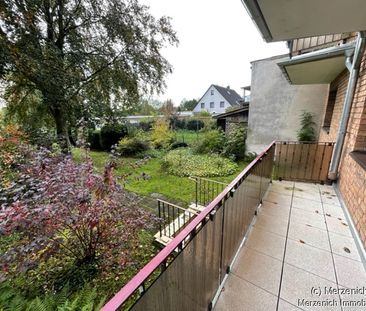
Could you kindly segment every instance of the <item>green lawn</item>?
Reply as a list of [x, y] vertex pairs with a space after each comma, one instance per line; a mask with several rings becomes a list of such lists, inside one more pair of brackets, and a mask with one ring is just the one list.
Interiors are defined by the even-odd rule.
[[178, 142], [184, 142], [190, 145], [197, 141], [202, 133], [188, 130], [176, 130], [175, 133], [175, 137]]
[[[160, 165], [160, 158], [154, 158], [141, 165], [134, 165], [140, 159], [130, 158], [122, 158], [116, 171], [116, 177], [121, 176], [127, 173], [132, 174], [127, 177], [125, 186], [127, 190], [137, 193], [137, 194], [150, 197], [151, 193], [158, 193], [171, 202], [184, 206], [194, 201], [195, 189], [195, 185], [193, 181], [186, 177], [180, 177], [171, 175], [163, 171]], [[102, 172], [105, 162], [108, 158], [108, 153], [104, 152], [97, 152], [91, 151], [90, 155], [94, 161], [94, 164], [98, 172]], [[212, 178], [212, 179], [228, 183], [232, 181], [245, 167], [247, 163], [241, 161], [238, 165], [238, 170], [233, 174], [228, 176]], [[80, 161], [82, 158], [82, 150], [75, 148], [73, 151], [74, 160]], [[147, 179], [142, 178], [144, 173], [147, 177]]]

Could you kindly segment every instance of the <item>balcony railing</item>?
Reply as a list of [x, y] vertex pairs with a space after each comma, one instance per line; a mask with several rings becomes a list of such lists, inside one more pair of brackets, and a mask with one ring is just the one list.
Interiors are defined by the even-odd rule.
[[328, 179], [328, 173], [334, 146], [334, 142], [308, 142], [304, 143], [298, 142], [285, 141], [276, 143], [275, 161], [273, 175], [274, 179], [313, 182], [326, 183]]
[[[302, 181], [325, 182], [328, 174], [334, 143], [323, 143], [273, 142], [260, 154], [227, 186], [223, 184], [204, 179], [195, 178], [196, 184], [196, 207], [204, 208], [200, 212], [196, 210], [190, 211], [191, 215], [187, 215], [187, 210], [164, 201], [159, 201], [159, 215], [163, 220], [159, 235], [169, 236], [169, 240], [164, 248], [143, 268], [101, 309], [107, 311], [120, 309], [141, 310], [204, 310], [211, 309], [216, 300], [238, 250], [249, 228], [258, 207], [268, 188], [271, 178], [286, 179]], [[184, 217], [180, 223], [179, 217]], [[200, 197], [199, 192], [205, 195]]]
[[195, 210], [190, 208], [186, 209], [171, 203], [158, 199], [158, 216], [160, 220], [159, 227], [159, 232], [155, 236], [156, 241], [163, 245], [166, 245], [171, 242], [171, 241], [194, 217], [198, 215], [198, 212]]
[[227, 186], [194, 218], [143, 268], [101, 309], [105, 311], [130, 308], [131, 300], [135, 300], [130, 310], [206, 310], [211, 308], [229, 271], [234, 258], [249, 228], [258, 207], [270, 183], [275, 149], [274, 141], [260, 154]]
[[195, 183], [195, 204], [196, 206], [200, 205], [202, 206], [206, 206], [218, 196], [225, 188], [228, 184], [213, 180], [199, 177], [191, 176], [190, 179], [192, 179]]

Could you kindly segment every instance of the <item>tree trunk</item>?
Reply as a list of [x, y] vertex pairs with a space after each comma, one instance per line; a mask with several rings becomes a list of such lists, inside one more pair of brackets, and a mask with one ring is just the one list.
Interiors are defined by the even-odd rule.
[[54, 108], [52, 113], [55, 121], [56, 126], [57, 138], [58, 142], [63, 153], [70, 153], [71, 149], [71, 144], [69, 139], [68, 126], [65, 116], [64, 112], [59, 108]]

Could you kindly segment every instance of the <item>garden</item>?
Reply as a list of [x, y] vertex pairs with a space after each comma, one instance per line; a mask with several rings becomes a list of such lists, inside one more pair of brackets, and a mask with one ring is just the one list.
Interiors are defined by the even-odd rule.
[[0, 126], [0, 206], [0, 255], [1, 259], [0, 310], [97, 310], [145, 264], [155, 255], [158, 249], [153, 243], [159, 222], [156, 212], [156, 198], [163, 198], [185, 207], [194, 200], [195, 183], [188, 176], [206, 177], [228, 183], [243, 169], [250, 159], [245, 157], [245, 129], [238, 127], [226, 135], [210, 120], [188, 119], [178, 127], [176, 121], [168, 118], [158, 119], [153, 122], [146, 122], [136, 125], [121, 123], [107, 124], [98, 129], [82, 129], [74, 139], [79, 143], [71, 149], [71, 154], [63, 154], [55, 139], [43, 137], [42, 144], [33, 136], [25, 133], [16, 125], [3, 122]]

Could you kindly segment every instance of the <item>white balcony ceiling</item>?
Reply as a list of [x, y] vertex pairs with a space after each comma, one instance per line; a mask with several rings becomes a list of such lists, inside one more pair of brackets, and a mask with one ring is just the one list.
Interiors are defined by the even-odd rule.
[[355, 47], [354, 42], [347, 44], [308, 53], [291, 58], [287, 57], [278, 61], [277, 63], [291, 84], [327, 84], [332, 82], [342, 71], [346, 69], [346, 55], [351, 56]]
[[284, 41], [297, 38], [308, 37], [322, 35], [357, 31], [366, 30], [366, 0], [242, 0], [248, 12], [260, 31], [263, 37], [267, 42], [276, 41]]

